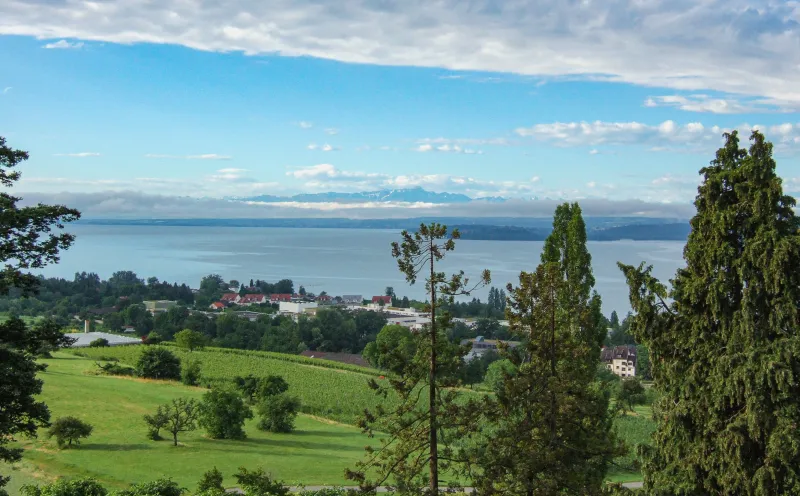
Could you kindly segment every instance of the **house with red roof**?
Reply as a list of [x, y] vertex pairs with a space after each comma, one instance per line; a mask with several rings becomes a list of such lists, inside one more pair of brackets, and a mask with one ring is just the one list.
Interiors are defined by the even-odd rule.
[[241, 297], [238, 293], [227, 293], [223, 294], [220, 301], [224, 303], [235, 304], [239, 302]]
[[384, 306], [390, 306], [392, 303], [392, 297], [390, 296], [373, 296], [372, 299], [372, 303], [375, 304], [379, 304], [379, 306], [382, 302]]
[[270, 302], [273, 303], [278, 303], [282, 301], [286, 301], [287, 302], [292, 301], [293, 295], [291, 294], [271, 294], [270, 297]]
[[241, 306], [247, 306], [255, 304], [262, 304], [267, 302], [266, 296], [262, 294], [246, 294], [240, 298], [237, 304]]
[[222, 302], [220, 300], [209, 305], [210, 310], [223, 310], [227, 306]]

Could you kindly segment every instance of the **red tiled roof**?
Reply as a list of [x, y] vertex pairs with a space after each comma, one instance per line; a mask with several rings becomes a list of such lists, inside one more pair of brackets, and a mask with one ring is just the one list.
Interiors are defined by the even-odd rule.
[[227, 293], [222, 295], [221, 300], [224, 301], [234, 302], [240, 296], [236, 293]]
[[386, 304], [391, 304], [392, 302], [392, 297], [390, 296], [373, 296], [372, 299], [372, 303], [377, 303], [381, 301], [383, 301], [385, 305]]
[[271, 294], [270, 296], [270, 300], [273, 301], [289, 301], [293, 298], [291, 294]]
[[210, 305], [218, 309], [223, 308], [225, 307], [224, 303], [220, 302], [214, 302]]
[[251, 303], [264, 301], [266, 297], [262, 294], [248, 294], [244, 296], [240, 299], [239, 303]]

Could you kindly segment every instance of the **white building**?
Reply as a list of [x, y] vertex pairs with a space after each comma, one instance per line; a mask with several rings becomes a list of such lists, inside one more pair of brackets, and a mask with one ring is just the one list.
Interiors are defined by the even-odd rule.
[[635, 377], [637, 363], [636, 346], [632, 345], [624, 345], [612, 347], [603, 347], [601, 354], [601, 359], [608, 370], [621, 377]]
[[313, 302], [291, 301], [292, 302], [281, 301], [279, 305], [279, 313], [282, 314], [299, 315], [305, 313], [309, 310], [315, 309], [319, 308], [317, 302]]

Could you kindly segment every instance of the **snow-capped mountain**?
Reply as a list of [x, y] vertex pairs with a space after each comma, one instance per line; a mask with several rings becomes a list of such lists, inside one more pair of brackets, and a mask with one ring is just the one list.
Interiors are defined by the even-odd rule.
[[[368, 202], [391, 202], [447, 204], [477, 201], [463, 194], [443, 192], [439, 193], [428, 191], [420, 187], [411, 188], [350, 193], [334, 192], [307, 194], [299, 194], [291, 196], [262, 195], [250, 197], [238, 197], [228, 198], [229, 200], [270, 203], [291, 202], [316, 203], [337, 202], [359, 203]], [[501, 201], [503, 200], [493, 196], [489, 201]]]

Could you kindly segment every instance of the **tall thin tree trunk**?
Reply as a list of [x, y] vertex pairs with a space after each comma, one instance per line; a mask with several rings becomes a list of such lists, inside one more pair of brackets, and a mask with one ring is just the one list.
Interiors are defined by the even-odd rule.
[[173, 432], [174, 447], [175, 445], [176, 447], [178, 443], [177, 432]]
[[436, 390], [436, 337], [436, 285], [433, 283], [434, 279], [434, 257], [432, 248], [431, 246], [430, 257], [431, 295], [431, 351], [429, 381], [429, 391], [430, 439], [430, 490], [432, 495], [438, 495], [438, 450], [437, 427]]

